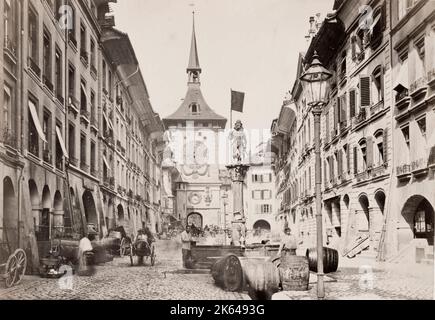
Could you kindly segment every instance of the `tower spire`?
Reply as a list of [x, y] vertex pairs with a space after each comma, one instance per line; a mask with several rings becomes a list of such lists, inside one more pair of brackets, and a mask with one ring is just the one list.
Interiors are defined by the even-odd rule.
[[198, 52], [196, 39], [195, 26], [195, 13], [194, 11], [192, 12], [193, 18], [193, 27], [191, 45], [189, 60], [187, 71], [190, 74], [195, 72], [197, 74], [201, 72], [201, 69], [198, 56]]

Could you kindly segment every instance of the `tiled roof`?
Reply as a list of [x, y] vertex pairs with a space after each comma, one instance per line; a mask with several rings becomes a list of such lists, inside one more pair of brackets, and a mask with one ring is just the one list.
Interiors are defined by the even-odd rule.
[[[200, 89], [199, 84], [189, 84], [188, 90], [185, 98], [182, 104], [175, 113], [165, 118], [164, 121], [167, 120], [221, 120], [226, 121], [227, 119], [219, 115], [212, 110], [207, 103], [204, 98]], [[200, 112], [196, 114], [192, 114], [189, 107], [192, 103], [196, 103], [199, 107]]]

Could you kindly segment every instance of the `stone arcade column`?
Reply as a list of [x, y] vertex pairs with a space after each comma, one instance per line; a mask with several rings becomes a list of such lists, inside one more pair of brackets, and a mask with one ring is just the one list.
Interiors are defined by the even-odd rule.
[[240, 246], [240, 236], [243, 235], [246, 239], [246, 221], [244, 211], [243, 188], [245, 178], [248, 170], [251, 166], [240, 164], [226, 166], [230, 173], [232, 182], [233, 202], [233, 210], [232, 233], [233, 246]]

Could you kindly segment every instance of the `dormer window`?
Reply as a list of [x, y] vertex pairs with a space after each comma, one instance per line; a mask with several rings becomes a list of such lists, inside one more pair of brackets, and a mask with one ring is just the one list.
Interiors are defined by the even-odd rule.
[[193, 72], [192, 77], [193, 77], [193, 81], [196, 82], [198, 81], [199, 77], [199, 76], [198, 72]]
[[192, 103], [189, 108], [190, 108], [190, 113], [194, 115], [199, 115], [200, 113], [200, 106], [196, 103]]

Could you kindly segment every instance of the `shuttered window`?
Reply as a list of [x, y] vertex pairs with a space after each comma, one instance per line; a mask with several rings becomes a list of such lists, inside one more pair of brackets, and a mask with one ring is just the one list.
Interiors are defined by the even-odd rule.
[[354, 146], [353, 158], [354, 170], [354, 174], [358, 174], [358, 147], [356, 146]]
[[383, 156], [384, 164], [387, 164], [388, 162], [388, 128], [385, 128], [383, 134]]
[[341, 177], [343, 173], [342, 158], [343, 157], [342, 150], [340, 150], [337, 155], [338, 157], [338, 176]]
[[349, 93], [349, 99], [350, 113], [350, 117], [353, 118], [357, 114], [356, 107], [356, 90], [351, 90]]
[[368, 137], [367, 140], [367, 168], [369, 169], [373, 167], [374, 159], [373, 149], [373, 145], [374, 145], [372, 137]]
[[365, 107], [370, 106], [371, 101], [370, 86], [371, 85], [370, 76], [361, 76], [360, 79], [360, 91], [361, 107]]
[[340, 106], [340, 99], [338, 98], [337, 97], [336, 102], [334, 105], [334, 130], [338, 128], [338, 124], [340, 120], [339, 118], [340, 118], [339, 112]]
[[346, 95], [342, 95], [344, 96], [341, 96], [341, 100], [340, 105], [341, 109], [340, 110], [340, 122], [345, 122], [347, 119], [347, 102]]

